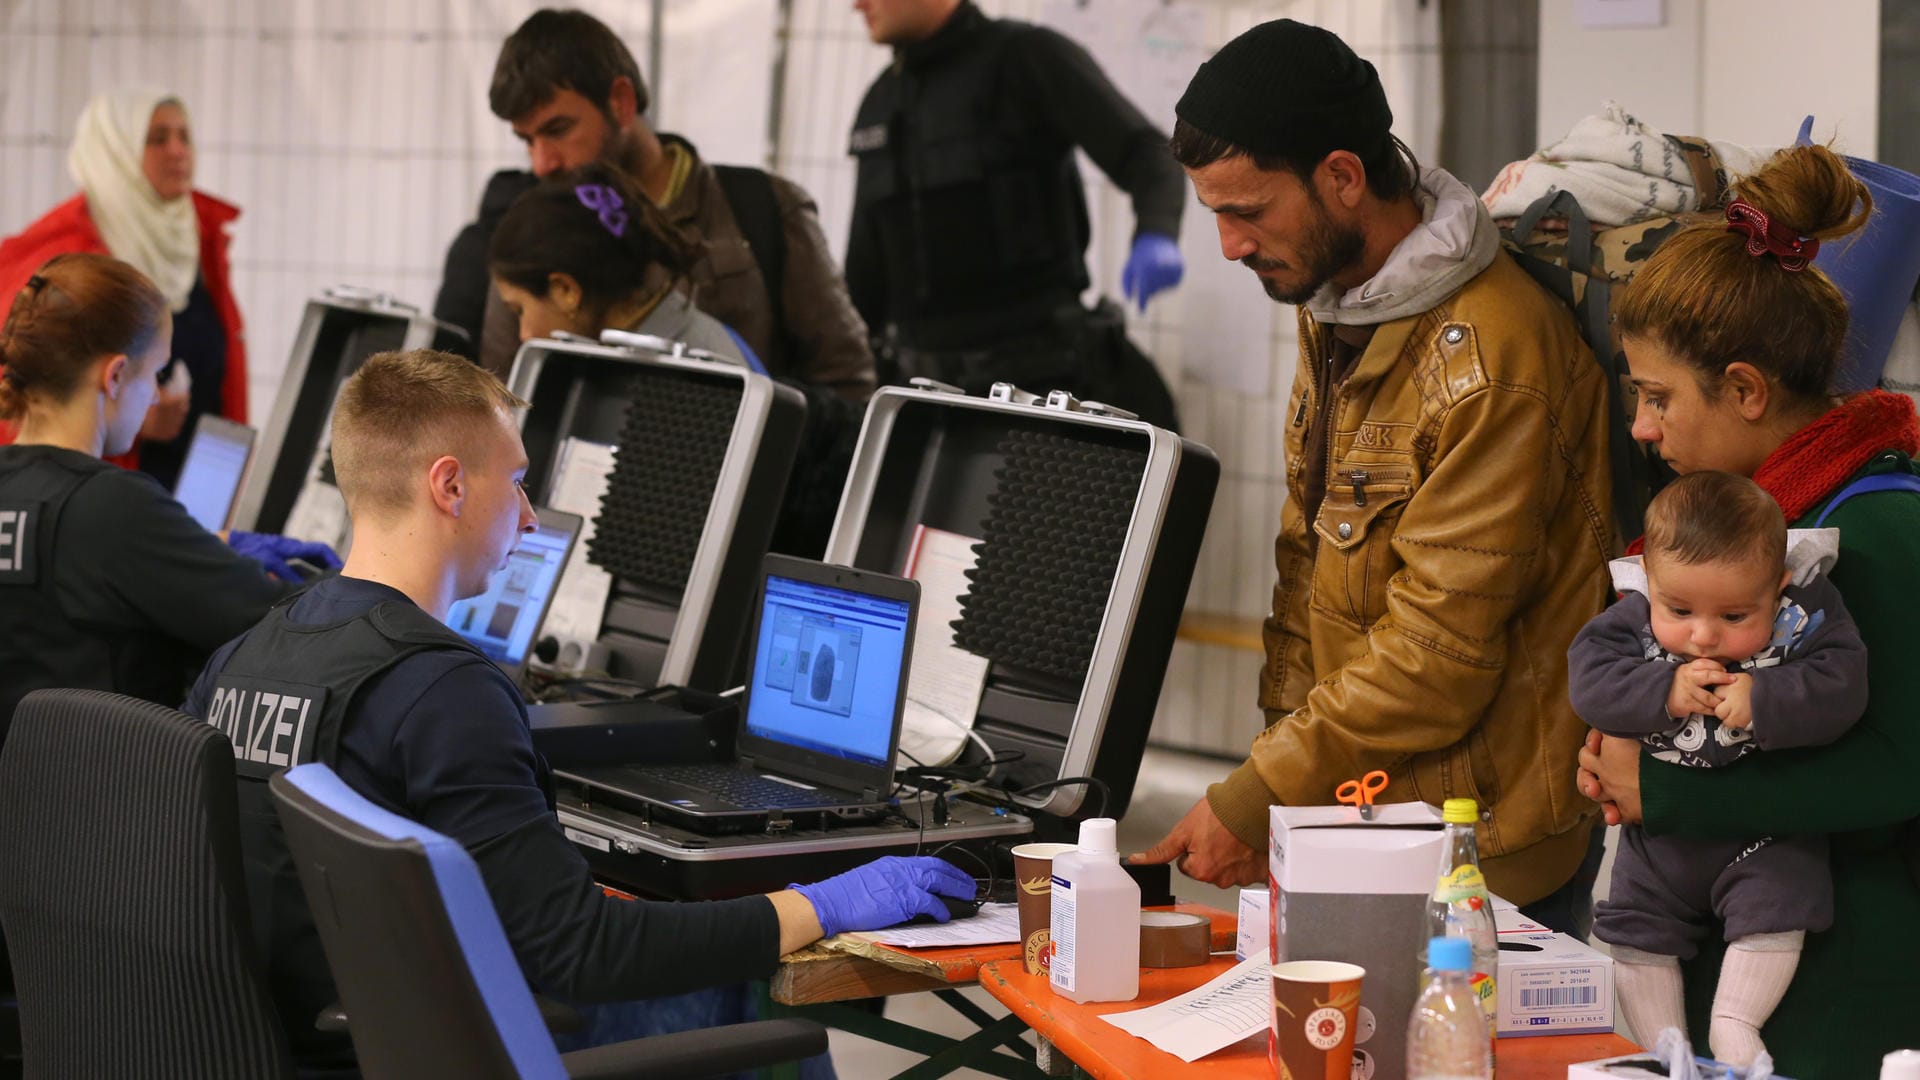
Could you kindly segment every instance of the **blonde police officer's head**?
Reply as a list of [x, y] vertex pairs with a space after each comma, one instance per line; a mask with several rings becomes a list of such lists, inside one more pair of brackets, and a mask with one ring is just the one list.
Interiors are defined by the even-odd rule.
[[522, 487], [528, 463], [513, 410], [527, 407], [493, 375], [463, 358], [431, 349], [375, 354], [343, 385], [332, 423], [332, 455], [336, 477], [355, 530], [345, 575], [409, 583], [408, 595], [431, 598], [430, 613], [442, 619], [452, 602], [484, 592], [492, 574], [501, 569], [523, 533], [533, 532], [537, 519]]

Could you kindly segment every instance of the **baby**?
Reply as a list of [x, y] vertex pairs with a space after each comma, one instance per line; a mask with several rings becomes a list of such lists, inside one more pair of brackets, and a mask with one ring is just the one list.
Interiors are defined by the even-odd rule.
[[[1837, 529], [1788, 531], [1776, 501], [1749, 479], [1719, 472], [1696, 472], [1677, 479], [1656, 496], [1647, 513], [1644, 557], [1615, 560], [1610, 569], [1623, 598], [1587, 624], [1569, 649], [1570, 695], [1577, 713], [1592, 727], [1609, 735], [1637, 738], [1660, 760], [1688, 767], [1725, 768], [1750, 752], [1828, 744], [1863, 715], [1867, 692], [1867, 653], [1836, 589], [1822, 575], [1838, 555]], [[1623, 830], [1611, 881], [1611, 899], [1597, 906], [1593, 933], [1612, 947], [1621, 1009], [1634, 1036], [1648, 1044], [1666, 1026], [1686, 1030], [1679, 960], [1694, 956], [1714, 917], [1723, 922], [1727, 949], [1714, 999], [1709, 1037], [1715, 1058], [1744, 1068], [1764, 1048], [1759, 1032], [1792, 981], [1806, 933], [1826, 930], [1833, 921], [1833, 891], [1824, 836], [1721, 840], [1652, 835], [1632, 824]]]

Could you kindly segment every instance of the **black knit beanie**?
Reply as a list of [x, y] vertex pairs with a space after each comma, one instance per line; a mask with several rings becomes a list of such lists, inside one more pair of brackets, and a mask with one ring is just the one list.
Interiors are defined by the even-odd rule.
[[1368, 159], [1387, 144], [1393, 117], [1374, 66], [1354, 53], [1336, 34], [1286, 18], [1263, 23], [1236, 37], [1200, 66], [1176, 106], [1176, 116], [1204, 133], [1226, 140], [1247, 152], [1293, 158], [1319, 158], [1336, 150], [1348, 150]]

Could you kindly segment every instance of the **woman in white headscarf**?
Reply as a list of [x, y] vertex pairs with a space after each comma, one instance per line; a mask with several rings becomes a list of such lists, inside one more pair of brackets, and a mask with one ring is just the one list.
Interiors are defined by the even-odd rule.
[[[164, 92], [138, 89], [104, 92], [93, 99], [80, 116], [69, 157], [69, 172], [82, 190], [17, 235], [0, 242], [0, 312], [6, 311], [26, 280], [53, 256], [78, 252], [109, 254], [138, 268], [161, 289], [173, 313], [173, 362], [161, 375], [162, 389], [131, 452], [109, 460], [147, 471], [171, 489], [197, 417], [209, 412], [244, 424], [247, 411], [247, 381], [242, 324], [230, 284], [227, 227], [239, 214], [238, 208], [193, 189], [194, 150], [185, 106], [178, 97]], [[0, 443], [10, 441], [10, 434], [0, 430]]]

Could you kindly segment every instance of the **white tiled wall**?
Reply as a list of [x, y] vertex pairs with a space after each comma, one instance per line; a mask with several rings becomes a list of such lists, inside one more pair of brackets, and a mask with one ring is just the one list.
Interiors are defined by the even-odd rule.
[[[255, 411], [265, 417], [306, 298], [328, 284], [376, 286], [419, 306], [431, 306], [448, 241], [472, 213], [487, 175], [524, 159], [514, 139], [486, 107], [485, 91], [500, 41], [538, 3], [513, 0], [0, 0], [0, 234], [14, 233], [72, 192], [64, 161], [74, 122], [92, 92], [118, 85], [151, 84], [178, 91], [189, 105], [199, 147], [198, 185], [243, 207], [234, 249], [236, 289], [248, 326]], [[1207, 343], [1218, 354], [1263, 358], [1272, 365], [1265, 396], [1209, 385], [1187, 361], [1179, 290], [1155, 302], [1133, 331], [1175, 386], [1187, 433], [1218, 452], [1224, 472], [1189, 608], [1256, 619], [1266, 613], [1272, 581], [1271, 544], [1283, 492], [1276, 432], [1294, 364], [1294, 317], [1276, 309], [1267, 334]], [[691, 136], [714, 160], [765, 160], [777, 0], [668, 0], [663, 71], [649, 70], [650, 10], [642, 0], [587, 0], [581, 4], [621, 31], [657, 90], [661, 126]], [[814, 193], [836, 252], [844, 247], [853, 183], [844, 143], [858, 100], [888, 54], [870, 43], [848, 0], [793, 0], [777, 166]], [[1433, 156], [1439, 130], [1437, 6], [1417, 0], [1174, 0], [1201, 10], [1209, 50], [1259, 21], [1283, 16], [1326, 25], [1378, 65], [1394, 109], [1398, 133], [1426, 160]], [[1252, 703], [1259, 657], [1253, 652], [1181, 642], [1170, 668], [1154, 737], [1174, 745], [1241, 754], [1261, 721]], [[1133, 223], [1127, 200], [1083, 161], [1096, 227], [1090, 259], [1098, 288], [1114, 296]], [[1041, 21], [1072, 0], [987, 0], [988, 12]], [[1166, 0], [1083, 0], [1136, 20]], [[1210, 243], [1189, 238], [1188, 264], [1220, 257]], [[1244, 303], [1270, 306], [1249, 274]], [[1130, 73], [1109, 69], [1124, 90]]]
[[[1285, 486], [1277, 432], [1295, 364], [1295, 323], [1291, 309], [1275, 310], [1267, 336], [1211, 342], [1209, 348], [1264, 357], [1272, 364], [1267, 394], [1258, 397], [1208, 384], [1185, 362], [1182, 294], [1177, 290], [1154, 302], [1132, 328], [1136, 340], [1154, 357], [1175, 389], [1186, 434], [1213, 448], [1222, 462], [1222, 480], [1188, 602], [1189, 610], [1256, 618], [1267, 614], [1273, 578], [1272, 545]], [[843, 0], [795, 0], [779, 167], [815, 194], [836, 250], [844, 250], [854, 177], [845, 146], [850, 123], [867, 86], [888, 61], [887, 51], [868, 42], [860, 19]], [[1288, 17], [1328, 27], [1378, 66], [1396, 117], [1396, 130], [1423, 160], [1432, 160], [1439, 138], [1439, 70], [1437, 10], [1416, 0], [1306, 0], [1224, 3], [1202, 1], [1209, 52], [1243, 30], [1269, 18]], [[1254, 702], [1260, 655], [1249, 651], [1182, 641], [1176, 645], [1154, 730], [1156, 742], [1241, 755], [1263, 721]], [[1083, 159], [1095, 232], [1090, 262], [1097, 288], [1115, 297], [1133, 225], [1129, 200]], [[985, 0], [987, 12], [1042, 22], [1066, 0]], [[1084, 0], [1118, 18], [1138, 19], [1165, 0]], [[1182, 249], [1189, 264], [1220, 258], [1217, 245], [1190, 237]], [[1244, 303], [1273, 306], [1248, 273]], [[1107, 73], [1126, 91], [1129, 73], [1109, 64]], [[1165, 130], [1171, 128], [1172, 116], [1149, 116]]]

